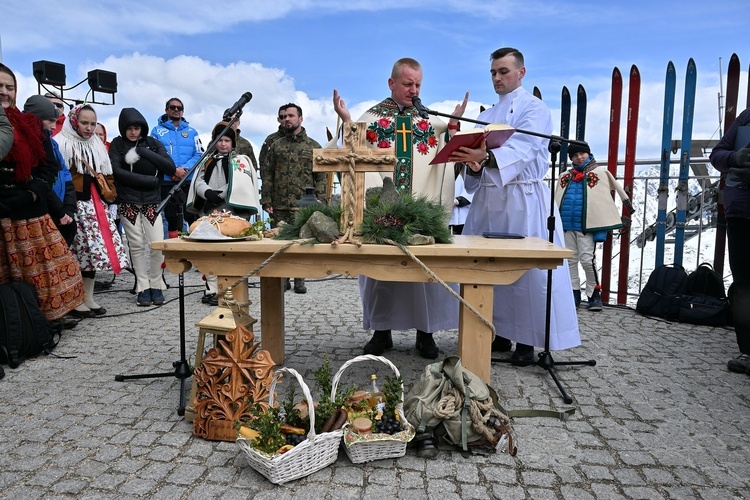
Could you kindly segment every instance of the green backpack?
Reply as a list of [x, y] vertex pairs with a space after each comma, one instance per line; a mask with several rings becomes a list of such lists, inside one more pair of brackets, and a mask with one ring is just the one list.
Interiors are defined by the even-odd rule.
[[469, 370], [463, 368], [459, 356], [451, 356], [442, 361], [428, 365], [418, 382], [406, 395], [403, 408], [406, 418], [414, 427], [418, 435], [427, 432], [433, 432], [439, 443], [467, 451], [471, 448], [475, 450], [493, 450], [502, 449], [507, 441], [507, 448], [511, 456], [515, 456], [517, 450], [513, 443], [510, 418], [499, 404], [495, 391]]

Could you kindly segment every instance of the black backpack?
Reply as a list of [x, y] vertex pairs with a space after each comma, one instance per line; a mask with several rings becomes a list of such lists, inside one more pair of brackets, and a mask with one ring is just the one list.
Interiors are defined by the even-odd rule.
[[687, 284], [687, 274], [682, 266], [676, 264], [672, 266], [663, 265], [656, 268], [651, 274], [637, 301], [636, 310], [644, 315], [655, 316], [671, 320], [677, 319], [680, 306], [680, 298], [684, 292]]
[[721, 299], [727, 299], [724, 283], [721, 275], [713, 269], [710, 263], [701, 263], [695, 271], [691, 272], [688, 276], [685, 294], [697, 294], [706, 295]]
[[37, 355], [43, 351], [49, 353], [56, 345], [54, 338], [54, 331], [40, 309], [35, 288], [27, 283], [19, 281], [0, 284], [0, 363], [6, 363], [12, 368], [18, 367], [25, 359]]
[[708, 263], [701, 263], [697, 269], [688, 275], [686, 289], [680, 300], [680, 306], [678, 316], [680, 322], [702, 325], [715, 326], [723, 326], [728, 323], [730, 305], [727, 298], [723, 280], [720, 274]]

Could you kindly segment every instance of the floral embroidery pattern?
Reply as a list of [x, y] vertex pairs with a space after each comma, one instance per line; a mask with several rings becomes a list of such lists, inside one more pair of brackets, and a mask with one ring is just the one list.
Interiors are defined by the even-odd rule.
[[592, 188], [593, 187], [599, 182], [599, 178], [597, 174], [592, 171], [586, 174], [586, 180], [588, 187]]
[[[370, 112], [381, 117], [369, 125], [366, 134], [367, 141], [371, 144], [375, 144], [379, 148], [387, 148], [392, 146], [395, 140], [395, 121], [393, 117], [400, 113], [397, 105], [391, 99], [387, 100], [371, 108]], [[412, 144], [420, 154], [427, 155], [431, 149], [438, 147], [438, 141], [434, 128], [427, 119], [419, 118], [416, 109], [412, 107], [403, 110], [404, 115], [412, 117], [412, 128], [411, 132]]]

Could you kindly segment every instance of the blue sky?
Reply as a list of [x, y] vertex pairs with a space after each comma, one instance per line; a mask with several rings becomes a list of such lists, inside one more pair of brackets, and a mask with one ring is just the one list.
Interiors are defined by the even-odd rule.
[[[19, 77], [19, 102], [38, 91], [32, 72], [32, 61], [47, 60], [66, 64], [68, 87], [84, 79], [89, 70], [97, 68], [117, 72], [119, 86], [115, 106], [98, 106], [100, 118], [115, 137], [118, 111], [125, 106], [137, 107], [154, 125], [168, 97], [180, 96], [186, 104], [185, 118], [205, 137], [227, 108], [247, 90], [255, 95], [242, 116], [242, 133], [257, 146], [276, 128], [275, 114], [279, 105], [293, 100], [303, 107], [307, 132], [321, 143], [325, 141], [325, 128], [337, 125], [331, 102], [332, 89], [338, 88], [354, 116], [388, 94], [387, 81], [393, 61], [403, 56], [414, 57], [424, 65], [422, 101], [434, 110], [449, 111], [467, 90], [471, 95], [466, 117], [475, 118], [481, 105], [488, 106], [497, 101], [489, 79], [489, 53], [502, 46], [514, 46], [526, 55], [525, 88], [539, 87], [552, 112], [556, 133], [559, 127], [560, 92], [564, 84], [573, 92], [582, 83], [588, 93], [587, 138], [599, 159], [606, 157], [612, 69], [617, 66], [626, 78], [633, 63], [643, 76], [637, 156], [657, 158], [661, 135], [664, 72], [669, 61], [674, 61], [678, 76], [674, 138], [680, 138], [684, 74], [689, 57], [696, 59], [698, 74], [694, 138], [716, 138], [718, 126], [719, 57], [724, 71], [733, 51], [739, 55], [743, 71], [739, 109], [744, 108], [750, 52], [747, 48], [747, 19], [745, 2], [720, 0], [715, 2], [695, 1], [494, 1], [434, 0], [430, 2], [297, 0], [209, 2], [163, 0], [149, 4], [80, 0], [62, 2], [5, 0], [0, 28], [2, 59]], [[83, 98], [87, 85], [65, 92], [68, 98]], [[620, 158], [623, 154], [625, 117], [623, 112]]]

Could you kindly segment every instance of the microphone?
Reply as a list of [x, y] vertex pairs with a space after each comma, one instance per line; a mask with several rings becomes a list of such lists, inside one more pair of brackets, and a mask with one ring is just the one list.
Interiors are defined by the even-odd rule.
[[429, 110], [422, 104], [421, 99], [417, 96], [412, 97], [412, 105], [417, 109], [419, 116], [425, 119], [429, 119]]
[[230, 120], [233, 115], [242, 110], [245, 104], [246, 104], [252, 99], [252, 95], [249, 91], [242, 94], [239, 100], [232, 105], [232, 107], [226, 110], [223, 116], [223, 120], [226, 121]]

